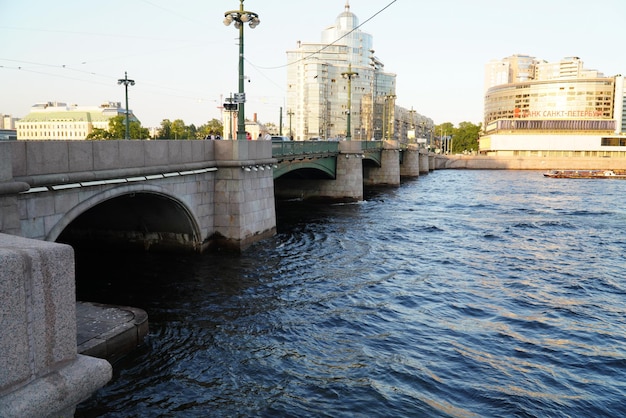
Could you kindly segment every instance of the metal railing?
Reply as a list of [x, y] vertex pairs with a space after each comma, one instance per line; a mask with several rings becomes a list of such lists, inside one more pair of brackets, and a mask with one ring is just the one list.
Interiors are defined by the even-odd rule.
[[362, 141], [361, 144], [361, 150], [365, 152], [366, 151], [378, 151], [382, 149], [383, 147], [383, 141]]
[[[337, 155], [339, 152], [339, 142], [335, 141], [288, 141], [272, 140], [272, 157], [281, 160], [302, 156], [309, 157], [326, 157], [330, 155]], [[379, 152], [383, 147], [383, 141], [359, 141], [361, 146], [361, 151], [365, 153], [370, 153]]]
[[306, 156], [309, 157], [321, 157], [331, 155], [337, 155], [339, 152], [339, 146], [338, 142], [328, 141], [288, 141], [272, 140], [272, 156], [280, 161], [280, 160], [292, 157]]

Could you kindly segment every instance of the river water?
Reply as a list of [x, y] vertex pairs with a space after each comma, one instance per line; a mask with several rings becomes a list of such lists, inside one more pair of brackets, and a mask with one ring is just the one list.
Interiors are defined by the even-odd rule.
[[546, 417], [626, 417], [626, 279], [624, 275], [626, 244], [626, 181], [546, 179], [537, 171], [487, 171], [439, 170], [391, 189], [367, 193], [366, 200], [355, 204], [320, 205], [294, 201], [277, 203], [278, 234], [238, 255], [218, 253], [199, 256], [97, 254], [78, 258], [78, 295], [79, 299], [141, 307], [149, 313], [150, 332], [145, 345], [115, 365], [113, 381], [79, 406], [76, 417]]

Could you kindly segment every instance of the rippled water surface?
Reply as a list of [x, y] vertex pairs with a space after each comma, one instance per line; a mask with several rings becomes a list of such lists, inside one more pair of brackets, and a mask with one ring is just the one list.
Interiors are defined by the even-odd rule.
[[278, 235], [251, 247], [243, 255], [209, 254], [200, 256], [99, 254], [79, 258], [79, 299], [138, 306], [149, 313], [150, 333], [145, 345], [115, 365], [114, 380], [78, 408], [77, 417], [153, 417], [157, 416], [224, 417], [412, 417], [421, 416], [464, 417], [626, 417], [626, 281], [624, 274], [626, 243], [626, 181], [545, 179], [540, 172], [441, 170], [402, 184], [399, 188], [369, 193], [365, 202], [345, 205], [314, 205], [297, 202], [278, 203]]

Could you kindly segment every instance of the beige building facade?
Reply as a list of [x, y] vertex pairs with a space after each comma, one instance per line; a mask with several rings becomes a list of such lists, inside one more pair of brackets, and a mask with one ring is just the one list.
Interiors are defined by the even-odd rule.
[[[109, 120], [116, 116], [125, 116], [126, 110], [122, 108], [120, 102], [110, 102], [104, 103], [99, 106], [81, 106], [73, 105], [69, 106], [65, 103], [57, 102], [37, 103], [32, 107], [29, 114], [15, 123], [17, 131], [17, 140], [84, 140], [95, 128], [104, 129], [109, 129]], [[138, 121], [131, 110], [129, 116], [129, 121]]]
[[[486, 89], [484, 105], [484, 134], [480, 139], [479, 151], [485, 155], [548, 156], [583, 156], [626, 157], [626, 137], [624, 133], [625, 114], [624, 79], [621, 75], [606, 77], [599, 70], [586, 70], [578, 57], [568, 57], [556, 63], [549, 63], [525, 56], [524, 61], [515, 56], [502, 60], [500, 67], [493, 61], [486, 66]], [[488, 85], [490, 80], [504, 81], [505, 68], [508, 75], [504, 84]], [[523, 61], [523, 69], [510, 68]], [[500, 74], [495, 70], [502, 68]]]

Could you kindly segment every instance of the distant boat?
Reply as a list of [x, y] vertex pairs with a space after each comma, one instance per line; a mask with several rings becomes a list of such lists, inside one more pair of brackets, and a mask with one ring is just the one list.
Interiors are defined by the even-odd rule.
[[555, 178], [587, 179], [626, 179], [626, 170], [552, 170], [544, 173], [544, 177]]

